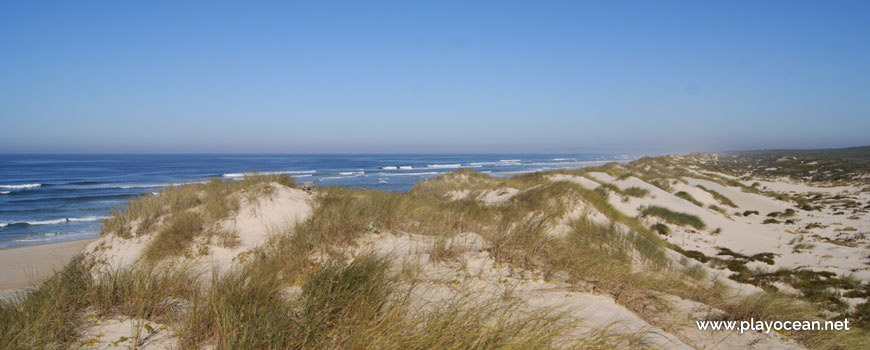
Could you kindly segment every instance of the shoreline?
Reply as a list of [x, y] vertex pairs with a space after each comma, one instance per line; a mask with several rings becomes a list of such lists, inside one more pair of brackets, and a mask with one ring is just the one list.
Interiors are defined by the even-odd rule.
[[0, 292], [6, 293], [32, 286], [42, 281], [67, 264], [71, 258], [82, 252], [85, 247], [96, 238], [85, 239], [52, 243], [4, 248], [0, 248]]

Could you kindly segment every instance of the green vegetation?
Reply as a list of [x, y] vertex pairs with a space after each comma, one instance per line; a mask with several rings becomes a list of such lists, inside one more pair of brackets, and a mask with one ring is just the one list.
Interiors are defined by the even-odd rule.
[[688, 201], [700, 207], [704, 207], [703, 203], [702, 203], [698, 201], [692, 196], [688, 193], [683, 191], [680, 191], [675, 193], [675, 197], [676, 196], [683, 199]]
[[658, 234], [666, 236], [670, 234], [670, 229], [667, 225], [660, 223], [656, 223], [651, 226], [651, 230], [658, 233]]
[[652, 216], [658, 217], [669, 223], [681, 226], [688, 225], [700, 230], [705, 228], [705, 224], [701, 219], [696, 216], [688, 214], [671, 211], [672, 210], [659, 206], [649, 206], [644, 208], [641, 212], [641, 217]]
[[720, 207], [711, 204], [711, 205], [708, 206], [709, 209], [713, 210], [722, 214], [727, 214], [726, 210]]
[[[146, 249], [146, 260], [130, 268], [93, 275], [80, 258], [37, 288], [12, 300], [0, 302], [0, 343], [12, 349], [60, 349], [78, 346], [81, 319], [90, 313], [102, 317], [119, 315], [168, 325], [179, 338], [181, 349], [196, 349], [208, 346], [218, 350], [244, 348], [299, 349], [323, 348], [430, 349], [550, 349], [554, 348], [585, 349], [643, 348], [648, 345], [643, 333], [594, 332], [578, 340], [567, 336], [577, 322], [549, 309], [531, 310], [508, 295], [482, 298], [461, 294], [427, 306], [425, 313], [412, 297], [416, 288], [429, 288], [412, 270], [392, 271], [390, 259], [364, 253], [351, 257], [345, 254], [362, 236], [413, 233], [433, 239], [428, 251], [435, 262], [461, 266], [461, 255], [447, 243], [454, 234], [476, 232], [488, 243], [487, 253], [501, 265], [520, 275], [523, 269], [541, 274], [546, 279], [563, 274], [575, 289], [591, 286], [660, 328], [660, 310], [668, 306], [665, 293], [700, 302], [725, 311], [725, 319], [820, 319], [825, 316], [819, 309], [769, 288], [776, 278], [809, 291], [804, 300], [818, 301], [828, 310], [844, 311], [822, 285], [862, 296], [870, 288], [850, 280], [835, 281], [829, 276], [792, 274], [764, 275], [745, 266], [752, 260], [772, 264], [775, 256], [769, 252], [747, 256], [722, 248], [714, 258], [669, 244], [659, 236], [669, 234], [668, 226], [660, 223], [648, 227], [637, 218], [629, 217], [612, 207], [606, 199], [611, 187], [596, 192], [570, 182], [548, 182], [541, 173], [499, 180], [467, 169], [418, 183], [410, 192], [400, 193], [332, 187], [316, 189], [312, 216], [289, 229], [279, 230], [263, 249], [252, 252], [238, 269], [204, 278], [165, 262], [186, 252], [194, 240], [222, 235], [215, 223], [237, 211], [242, 199], [268, 195], [274, 190], [269, 181], [292, 185], [286, 178], [251, 178], [241, 182], [199, 184], [168, 188], [156, 196], [145, 196], [107, 222], [103, 233], [129, 237], [155, 233], [154, 243]], [[672, 261], [664, 252], [667, 247], [687, 257], [736, 272], [731, 278], [765, 287], [769, 291], [749, 297], [736, 297], [722, 285], [708, 280], [699, 264]], [[599, 170], [615, 176], [635, 176], [666, 185], [681, 170], [668, 168], [665, 162], [653, 157], [638, 163], [559, 172], [574, 174]], [[868, 334], [860, 329], [831, 336], [822, 332], [789, 332], [787, 336], [813, 349], [866, 349]], [[507, 186], [523, 190], [497, 207], [468, 199], [446, 200], [450, 191], [499, 189]], [[597, 209], [613, 223], [609, 225], [596, 224], [583, 216], [569, 222], [565, 235], [551, 236], [548, 231], [580, 202]], [[699, 217], [652, 205], [643, 209], [641, 217], [655, 216], [670, 224], [705, 229]], [[860, 320], [868, 320], [865, 303], [848, 316]], [[666, 175], [651, 175], [635, 166], [642, 165]], [[633, 196], [629, 187], [621, 195]]]
[[649, 194], [649, 190], [643, 188], [637, 187], [630, 187], [628, 188], [627, 188], [623, 191], [626, 195], [639, 198], [643, 198], [647, 196]]

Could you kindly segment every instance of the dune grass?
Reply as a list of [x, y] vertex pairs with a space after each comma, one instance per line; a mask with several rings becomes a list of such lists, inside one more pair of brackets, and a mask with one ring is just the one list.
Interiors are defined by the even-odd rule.
[[700, 230], [705, 228], [705, 224], [701, 219], [694, 215], [676, 212], [661, 206], [648, 206], [641, 210], [641, 217], [652, 216], [658, 217], [669, 223], [681, 226], [685, 226], [688, 225]]
[[[769, 292], [748, 298], [735, 297], [720, 284], [704, 282], [706, 277], [697, 266], [672, 262], [663, 251], [668, 247], [689, 256], [693, 254], [667, 243], [636, 218], [628, 217], [611, 206], [604, 195], [570, 182], [546, 182], [539, 173], [505, 181], [463, 170], [464, 178], [477, 178], [475, 186], [501, 187], [508, 183], [526, 189], [499, 206], [490, 206], [471, 200], [443, 201], [445, 191], [463, 188], [449, 176], [420, 183], [409, 194], [333, 187], [318, 189], [313, 215], [285, 232], [278, 232], [264, 249], [252, 255], [240, 269], [211, 277], [204, 287], [194, 281], [202, 280], [179, 269], [176, 274], [158, 268], [159, 262], [184, 250], [185, 242], [209, 229], [208, 223], [228, 207], [218, 206], [214, 215], [189, 209], [203, 207], [203, 187], [172, 188], [163, 206], [179, 203], [175, 209], [122, 213], [130, 234], [146, 234], [127, 224], [153, 216], [152, 232], [169, 242], [165, 248], [157, 248], [152, 262], [92, 278], [79, 259], [25, 297], [0, 303], [0, 341], [12, 348], [68, 349], [78, 338], [77, 325], [86, 309], [104, 317], [117, 314], [169, 324], [185, 349], [198, 349], [208, 345], [216, 349], [255, 348], [280, 349], [335, 348], [421, 349], [438, 348], [515, 349], [538, 348], [598, 349], [641, 348], [647, 344], [637, 335], [599, 330], [573, 342], [564, 340], [574, 324], [553, 310], [530, 310], [500, 298], [483, 299], [461, 296], [436, 304], [423, 313], [410, 297], [415, 280], [388, 272], [388, 260], [364, 254], [349, 260], [341, 251], [366, 233], [397, 234], [408, 232], [431, 236], [442, 245], [432, 249], [445, 261], [452, 257], [446, 239], [456, 233], [477, 232], [490, 243], [489, 253], [498, 263], [541, 271], [546, 278], [564, 272], [575, 287], [591, 285], [654, 324], [657, 316], [653, 311], [667, 306], [662, 293], [699, 301], [726, 311], [726, 318], [800, 319], [818, 317], [818, 309], [785, 295]], [[808, 346], [819, 349], [863, 349], [867, 343], [866, 331], [837, 333], [799, 332], [788, 334]], [[579, 201], [596, 208], [615, 224], [601, 226], [581, 217], [570, 222], [566, 236], [550, 237], [547, 231]], [[700, 218], [659, 207], [647, 207], [642, 212], [673, 223], [703, 229]], [[269, 188], [254, 180], [248, 187], [233, 184], [239, 190], [268, 196]], [[238, 191], [220, 192], [233, 197]]]
[[680, 191], [673, 194], [676, 196], [680, 198], [690, 202], [700, 207], [704, 207], [703, 203], [697, 200], [690, 194], [684, 191]]
[[622, 192], [626, 195], [639, 198], [643, 198], [647, 196], [649, 194], [649, 190], [643, 188], [637, 187], [628, 187]]
[[75, 258], [51, 278], [42, 283], [34, 290], [23, 293], [10, 300], [0, 300], [0, 343], [6, 349], [64, 349], [69, 347], [78, 339], [79, 331], [77, 325], [83, 317], [80, 312], [88, 305], [85, 296], [93, 284], [89, 274], [82, 264], [82, 256]]
[[188, 184], [179, 186], [171, 185], [160, 191], [156, 195], [147, 194], [129, 202], [123, 211], [115, 211], [112, 218], [105, 220], [100, 235], [111, 233], [125, 238], [150, 232], [151, 228], [164, 216], [171, 215], [198, 208], [201, 216], [205, 222], [214, 223], [228, 216], [239, 208], [240, 195], [230, 195], [245, 192], [247, 196], [254, 197], [270, 194], [273, 189], [266, 184], [272, 183], [291, 187], [295, 186], [292, 178], [286, 175], [260, 175], [253, 173], [238, 181], [223, 181], [215, 179], [202, 183]]

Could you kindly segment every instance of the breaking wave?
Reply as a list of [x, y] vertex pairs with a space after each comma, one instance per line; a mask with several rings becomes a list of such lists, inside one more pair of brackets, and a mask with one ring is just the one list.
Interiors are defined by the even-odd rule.
[[261, 172], [234, 173], [226, 173], [222, 175], [223, 177], [234, 178], [241, 178], [246, 176], [257, 175], [281, 175], [288, 174], [286, 175], [301, 174], [312, 174], [316, 172], [316, 170], [304, 170], [300, 171], [283, 171]]
[[36, 183], [32, 184], [28, 184], [10, 185], [0, 185], [0, 188], [5, 189], [22, 189], [37, 188], [41, 186], [42, 186], [42, 184]]
[[429, 164], [431, 165], [426, 165], [427, 168], [447, 168], [454, 169], [462, 167], [462, 165], [460, 164]]
[[4, 227], [12, 225], [30, 226], [49, 225], [54, 225], [66, 223], [71, 222], [89, 222], [107, 219], [111, 218], [111, 216], [87, 216], [89, 217], [73, 218], [63, 218], [47, 220], [33, 221], [16, 222], [6, 223], [0, 223], [0, 227]]

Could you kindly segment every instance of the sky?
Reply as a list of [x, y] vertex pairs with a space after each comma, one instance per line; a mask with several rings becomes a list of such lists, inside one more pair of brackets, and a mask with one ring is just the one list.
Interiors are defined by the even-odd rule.
[[628, 152], [650, 154], [778, 148], [818, 148], [870, 145], [870, 1], [823, 1], [491, 1], [222, 2], [203, 1], [0, 1], [0, 153], [533, 153]]

